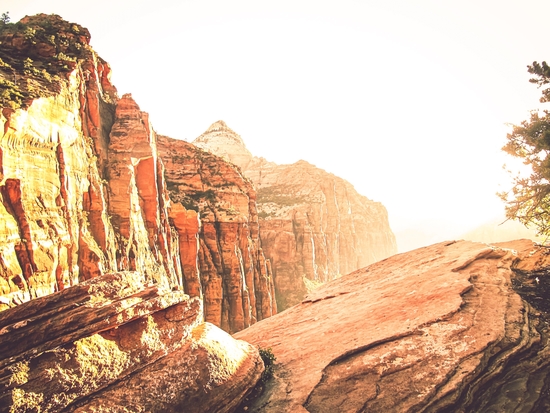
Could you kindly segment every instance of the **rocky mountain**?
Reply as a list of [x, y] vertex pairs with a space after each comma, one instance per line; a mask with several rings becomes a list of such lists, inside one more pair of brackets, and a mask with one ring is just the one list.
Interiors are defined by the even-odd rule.
[[[112, 271], [139, 271], [155, 282], [170, 287], [180, 287], [191, 296], [204, 298], [205, 319], [232, 333], [276, 312], [271, 276], [259, 244], [257, 213], [250, 185], [233, 166], [220, 159], [167, 138], [161, 138], [167, 159], [165, 164], [159, 156], [158, 139], [146, 113], [142, 112], [129, 94], [119, 98], [109, 79], [110, 68], [89, 46], [89, 33], [81, 26], [66, 22], [57, 16], [38, 15], [3, 28], [0, 47], [2, 102], [0, 151], [1, 156], [0, 209], [0, 293], [4, 309]], [[216, 181], [208, 172], [222, 171], [227, 179]], [[186, 155], [194, 160], [184, 165]], [[173, 149], [182, 150], [181, 154], [172, 154]]]
[[238, 412], [513, 412], [544, 412], [550, 409], [549, 309], [550, 265], [548, 249], [524, 240], [495, 246], [465, 241], [441, 243], [394, 256], [331, 282], [316, 290], [296, 306], [238, 333], [235, 337], [272, 350], [276, 358], [273, 378], [265, 384], [263, 390], [248, 398]]
[[186, 142], [158, 135], [157, 147], [165, 168], [164, 174], [169, 196], [172, 202], [170, 216], [179, 236], [179, 249], [186, 290], [193, 296], [204, 296], [205, 319], [229, 331], [238, 331], [277, 312], [270, 265], [263, 254], [259, 237], [258, 218], [256, 208], [256, 194], [250, 182], [244, 178], [235, 166]]
[[252, 180], [257, 192], [256, 202], [260, 219], [260, 235], [265, 256], [270, 259], [279, 311], [301, 301], [310, 287], [326, 282], [396, 253], [397, 249], [395, 238], [389, 226], [386, 210], [381, 203], [372, 201], [356, 192], [350, 183], [305, 161], [300, 161], [290, 165], [279, 165], [254, 156], [247, 150], [241, 137], [233, 131], [221, 120], [211, 125], [207, 131], [195, 140], [193, 144], [228, 160], [240, 167], [244, 175]]
[[[37, 15], [0, 27], [0, 412], [337, 412], [537, 412], [550, 411], [549, 323], [550, 263], [548, 249], [526, 240], [494, 245], [453, 240], [387, 258], [331, 281], [334, 276], [396, 247], [383, 207], [355, 193], [348, 183], [302, 161], [294, 165], [276, 165], [242, 152], [242, 140], [233, 139], [233, 148], [251, 177], [245, 177], [241, 168], [188, 143], [157, 135], [149, 120], [129, 94], [119, 98], [109, 79], [110, 68], [90, 47], [88, 30], [54, 15]], [[303, 291], [305, 280], [326, 282], [305, 297], [277, 286], [277, 276]], [[276, 359], [269, 379], [258, 347], [271, 349]], [[285, 305], [300, 299], [297, 304], [278, 315], [273, 292], [279, 287]], [[208, 131], [224, 145], [228, 127], [218, 122]]]

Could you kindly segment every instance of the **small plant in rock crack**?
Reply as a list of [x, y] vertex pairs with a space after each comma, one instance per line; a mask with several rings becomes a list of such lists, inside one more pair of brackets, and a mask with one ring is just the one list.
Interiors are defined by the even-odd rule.
[[258, 347], [259, 353], [262, 360], [264, 364], [265, 368], [264, 372], [263, 372], [260, 380], [264, 383], [268, 381], [273, 376], [274, 368], [274, 362], [276, 361], [276, 357], [273, 353], [271, 348], [264, 348]]

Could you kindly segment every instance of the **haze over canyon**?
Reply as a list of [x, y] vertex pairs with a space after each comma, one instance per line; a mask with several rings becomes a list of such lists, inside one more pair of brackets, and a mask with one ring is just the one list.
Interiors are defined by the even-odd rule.
[[351, 183], [304, 160], [281, 165], [251, 154], [241, 137], [222, 120], [217, 120], [191, 143], [156, 133], [151, 120], [129, 93], [120, 96], [111, 80], [111, 67], [90, 45], [90, 31], [55, 14], [36, 14], [11, 24], [5, 17], [0, 26], [0, 412], [386, 412], [511, 411], [538, 412], [550, 409], [548, 249], [527, 239], [497, 244], [449, 240], [399, 255], [385, 206], [358, 193]]

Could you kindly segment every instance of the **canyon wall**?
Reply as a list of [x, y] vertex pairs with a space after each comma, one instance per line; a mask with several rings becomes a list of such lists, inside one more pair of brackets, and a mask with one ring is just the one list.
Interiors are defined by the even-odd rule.
[[[244, 178], [235, 166], [186, 142], [158, 136], [158, 149], [165, 166], [165, 177], [169, 195], [173, 203], [170, 216], [179, 235], [181, 254], [185, 277], [184, 282], [192, 295], [204, 295], [205, 319], [229, 331], [236, 331], [276, 313], [275, 294], [270, 267], [263, 254], [259, 238], [258, 219], [256, 209], [256, 195], [250, 182]], [[189, 228], [187, 216], [200, 216], [200, 229]], [[194, 234], [198, 234], [198, 245], [188, 245], [187, 240], [196, 241]], [[198, 264], [194, 263], [198, 252]]]
[[[233, 338], [216, 325], [232, 333], [277, 312], [269, 267], [259, 245], [255, 193], [233, 165], [184, 143], [157, 136], [145, 114], [129, 94], [119, 98], [110, 80], [110, 68], [89, 46], [90, 35], [85, 28], [54, 15], [36, 15], [15, 24], [0, 24], [0, 412], [31, 411], [55, 412], [128, 411], [207, 411], [230, 412], [258, 381], [264, 368], [257, 348]], [[219, 170], [229, 181], [225, 182], [208, 174]], [[166, 166], [159, 155], [159, 139], [167, 159]]]
[[[162, 137], [164, 153], [170, 153], [165, 164], [159, 156], [158, 139], [146, 113], [142, 112], [129, 94], [119, 98], [110, 80], [110, 68], [89, 46], [90, 35], [86, 29], [54, 15], [39, 15], [26, 18], [16, 24], [3, 26], [0, 37], [0, 89], [1, 94], [0, 143], [0, 309], [6, 309], [112, 271], [137, 271], [144, 274], [147, 280], [204, 299], [205, 319], [233, 333], [276, 312], [271, 274], [258, 240], [258, 223], [252, 187], [231, 165], [217, 157], [200, 155], [185, 144]], [[215, 179], [206, 172], [220, 169], [230, 180]]]
[[299, 161], [290, 165], [279, 165], [253, 156], [246, 148], [240, 136], [233, 131], [222, 121], [218, 121], [192, 143], [237, 164], [245, 175], [253, 182], [257, 192], [256, 202], [260, 219], [260, 235], [264, 252], [271, 263], [279, 309], [284, 309], [301, 301], [308, 289], [397, 253], [395, 238], [389, 226], [387, 211], [381, 203], [372, 201], [358, 193], [349, 182], [312, 165], [305, 161]]

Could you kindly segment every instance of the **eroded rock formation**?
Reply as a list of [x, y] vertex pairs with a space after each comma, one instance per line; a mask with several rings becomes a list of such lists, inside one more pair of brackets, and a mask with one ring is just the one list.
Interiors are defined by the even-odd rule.
[[264, 252], [271, 263], [276, 288], [278, 307], [282, 310], [301, 301], [307, 292], [306, 284], [316, 284], [328, 281], [389, 256], [397, 252], [395, 237], [390, 229], [386, 210], [381, 203], [375, 202], [357, 193], [350, 183], [303, 160], [290, 165], [279, 165], [251, 155], [241, 138], [222, 121], [218, 121], [192, 143], [223, 157], [238, 165], [246, 176], [254, 183], [257, 193], [256, 201], [260, 218], [260, 235]]
[[[231, 165], [219, 158], [207, 156], [164, 138], [166, 151], [171, 151], [166, 168], [158, 153], [157, 136], [146, 113], [141, 111], [130, 94], [119, 98], [109, 79], [111, 69], [89, 46], [90, 35], [86, 29], [54, 15], [39, 15], [26, 18], [16, 25], [3, 25], [0, 34], [0, 106], [0, 310], [58, 291], [108, 272], [139, 271], [150, 281], [168, 288], [182, 288], [190, 296], [204, 299], [206, 320], [234, 332], [276, 312], [271, 275], [259, 242], [255, 195], [250, 185]], [[216, 170], [223, 171], [230, 181], [208, 175]], [[172, 153], [181, 148], [182, 154]]]
[[[194, 295], [204, 295], [205, 316], [206, 320], [221, 326], [227, 331], [238, 331], [277, 312], [274, 287], [269, 266], [263, 254], [259, 238], [258, 223], [255, 200], [256, 195], [250, 182], [244, 178], [235, 166], [186, 142], [158, 136], [158, 151], [166, 166], [165, 177], [171, 200], [184, 206], [187, 213], [200, 213], [200, 228], [188, 229], [185, 217], [179, 218], [178, 209], [172, 208], [170, 215], [178, 232], [180, 240], [188, 240], [193, 230], [198, 236], [198, 265], [184, 266], [185, 284], [194, 286]], [[185, 250], [193, 251], [194, 247], [182, 242], [182, 258], [188, 254]]]
[[181, 291], [168, 289], [148, 282], [142, 272], [123, 272], [103, 275], [56, 293], [36, 299], [0, 313], [0, 412], [98, 412], [102, 411], [151, 412], [179, 411], [182, 407], [188, 412], [231, 411], [261, 376], [263, 365], [256, 349], [244, 342], [235, 340], [218, 328], [202, 321], [201, 299], [189, 297]]
[[418, 412], [542, 412], [550, 409], [549, 309], [550, 264], [547, 248], [534, 245], [532, 241], [524, 240], [498, 246], [492, 246], [464, 241], [443, 243], [394, 256], [331, 282], [315, 291], [299, 304], [234, 336], [254, 344], [271, 348], [277, 359], [274, 378], [266, 384], [263, 393], [241, 406], [240, 412]]

